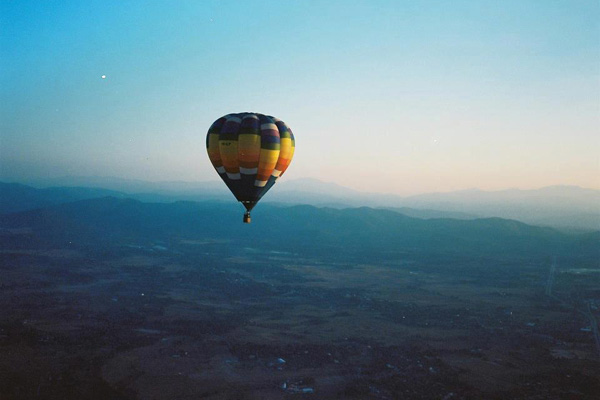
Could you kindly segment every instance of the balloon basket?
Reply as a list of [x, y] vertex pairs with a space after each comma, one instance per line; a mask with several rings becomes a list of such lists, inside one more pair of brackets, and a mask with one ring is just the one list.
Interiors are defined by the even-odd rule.
[[249, 212], [245, 212], [247, 213], [244, 213], [243, 222], [248, 224], [251, 223], [251, 217]]

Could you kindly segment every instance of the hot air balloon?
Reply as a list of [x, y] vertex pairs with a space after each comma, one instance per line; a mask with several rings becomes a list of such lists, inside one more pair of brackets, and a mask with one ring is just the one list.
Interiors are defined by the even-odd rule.
[[291, 129], [282, 121], [274, 117], [256, 113], [245, 112], [226, 115], [216, 120], [208, 130], [206, 141], [207, 150], [210, 161], [220, 176], [239, 202], [243, 204], [246, 209], [243, 220], [244, 224], [251, 222], [250, 212], [257, 203], [283, 174], [289, 166], [295, 150], [295, 140]]

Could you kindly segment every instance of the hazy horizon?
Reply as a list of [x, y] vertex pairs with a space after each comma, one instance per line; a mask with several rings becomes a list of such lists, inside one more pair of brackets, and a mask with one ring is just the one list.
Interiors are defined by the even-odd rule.
[[283, 180], [314, 178], [364, 192], [406, 195], [477, 188], [482, 190], [533, 189], [555, 185], [571, 185], [600, 190], [600, 6], [597, 1], [519, 2], [343, 2], [221, 2], [131, 3], [89, 1], [52, 3], [8, 2], [0, 3], [0, 104], [0, 179], [24, 182], [70, 176], [111, 176], [148, 181], [218, 181], [218, 177], [207, 158], [204, 141], [209, 125], [217, 118], [230, 112], [255, 111], [275, 115], [290, 125], [297, 139], [296, 155]]
[[[217, 178], [202, 180], [152, 180], [131, 178], [115, 176], [88, 176], [66, 175], [61, 176], [41, 178], [17, 179], [5, 179], [0, 176], [0, 182], [21, 184], [36, 187], [46, 187], [75, 186], [105, 188], [97, 181], [102, 181], [115, 183], [122, 182], [137, 182], [141, 184], [156, 184], [158, 189], [161, 184], [180, 184], [184, 185], [207, 184], [214, 185], [219, 188], [223, 181]], [[320, 184], [354, 191], [365, 194], [384, 195], [390, 195], [402, 197], [406, 197], [437, 193], [451, 193], [471, 191], [479, 191], [491, 193], [515, 190], [520, 191], [531, 191], [540, 190], [548, 188], [576, 188], [586, 190], [591, 190], [600, 191], [600, 189], [576, 185], [564, 184], [559, 184], [535, 187], [508, 187], [490, 190], [483, 189], [478, 187], [467, 187], [454, 190], [426, 191], [402, 194], [386, 191], [368, 191], [331, 181], [310, 177], [303, 177], [301, 178], [283, 178], [278, 181], [278, 187], [289, 182], [293, 184], [300, 182], [304, 182]], [[222, 188], [224, 193], [230, 193], [224, 184]], [[272, 196], [267, 195], [267, 199]]]

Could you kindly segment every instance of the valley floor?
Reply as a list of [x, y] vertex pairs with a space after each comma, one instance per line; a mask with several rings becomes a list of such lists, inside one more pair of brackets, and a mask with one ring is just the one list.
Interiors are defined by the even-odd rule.
[[125, 243], [106, 248], [67, 244], [50, 249], [2, 249], [0, 258], [0, 399], [278, 399], [297, 398], [338, 399], [591, 399], [600, 392], [600, 353], [594, 338], [600, 316], [600, 270], [568, 263], [551, 268], [552, 259], [531, 260], [448, 258], [420, 258], [401, 255], [365, 261], [349, 261], [342, 256], [272, 252], [256, 248], [237, 248], [226, 242], [206, 239], [150, 244]]

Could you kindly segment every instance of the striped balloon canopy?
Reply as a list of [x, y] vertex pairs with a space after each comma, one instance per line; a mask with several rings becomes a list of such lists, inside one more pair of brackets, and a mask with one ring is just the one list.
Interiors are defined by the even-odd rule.
[[295, 140], [291, 129], [282, 121], [274, 117], [256, 113], [246, 112], [226, 115], [216, 120], [209, 129], [206, 140], [207, 151], [210, 161], [225, 183], [238, 200], [245, 206], [244, 222], [250, 223], [250, 211], [286, 170], [291, 162], [295, 148]]

